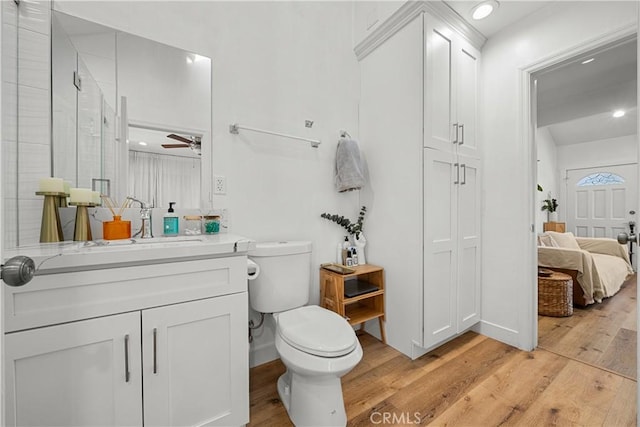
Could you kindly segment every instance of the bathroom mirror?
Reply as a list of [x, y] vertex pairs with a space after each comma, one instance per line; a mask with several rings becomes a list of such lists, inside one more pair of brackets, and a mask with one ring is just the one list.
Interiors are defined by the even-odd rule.
[[110, 28], [54, 10], [52, 17], [52, 151], [53, 175], [71, 182], [72, 186], [93, 188], [120, 200], [127, 195], [133, 195], [158, 207], [166, 207], [169, 201], [176, 201], [182, 208], [200, 208], [208, 199], [211, 170], [211, 59], [203, 56]]

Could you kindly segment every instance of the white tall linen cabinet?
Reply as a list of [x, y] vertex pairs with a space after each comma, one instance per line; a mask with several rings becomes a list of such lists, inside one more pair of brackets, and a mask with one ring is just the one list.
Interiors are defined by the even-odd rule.
[[411, 357], [416, 357], [467, 330], [480, 320], [481, 286], [480, 222], [481, 214], [481, 154], [477, 128], [478, 119], [477, 108], [480, 47], [485, 39], [449, 11], [445, 5], [428, 2], [406, 4], [356, 47], [361, 69], [360, 135], [371, 174], [371, 189], [364, 197], [371, 197], [367, 231], [370, 261], [385, 266], [387, 289], [387, 333], [389, 343]]

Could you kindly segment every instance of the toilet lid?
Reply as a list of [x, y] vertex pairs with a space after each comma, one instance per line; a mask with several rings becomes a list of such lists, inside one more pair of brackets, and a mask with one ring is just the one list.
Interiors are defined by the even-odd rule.
[[347, 321], [336, 313], [317, 306], [306, 306], [280, 313], [277, 315], [278, 333], [285, 342], [297, 349], [310, 354], [323, 357], [337, 357], [350, 353], [357, 346], [357, 339], [354, 331]]

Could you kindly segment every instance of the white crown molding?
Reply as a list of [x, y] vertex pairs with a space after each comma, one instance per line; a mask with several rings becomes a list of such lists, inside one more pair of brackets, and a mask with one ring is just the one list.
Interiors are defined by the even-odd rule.
[[487, 40], [487, 38], [474, 27], [464, 20], [461, 16], [442, 1], [424, 1], [423, 4], [426, 12], [429, 12], [436, 17], [442, 20], [456, 31], [474, 47], [480, 51]]
[[426, 12], [440, 19], [456, 31], [472, 45], [480, 51], [487, 39], [476, 29], [469, 24], [453, 10], [441, 1], [407, 1], [404, 5], [399, 8], [391, 17], [384, 22], [363, 40], [355, 46], [354, 51], [359, 62], [416, 17], [421, 14]]

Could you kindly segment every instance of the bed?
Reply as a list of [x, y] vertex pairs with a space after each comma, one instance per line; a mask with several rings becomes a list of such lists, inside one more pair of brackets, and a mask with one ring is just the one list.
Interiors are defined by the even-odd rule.
[[633, 273], [626, 247], [615, 240], [607, 238], [590, 238], [576, 237], [571, 233], [561, 233], [548, 231], [538, 237], [538, 266], [566, 273], [572, 276], [573, 282], [573, 301], [574, 305], [584, 306], [601, 301], [616, 294], [629, 275]]

